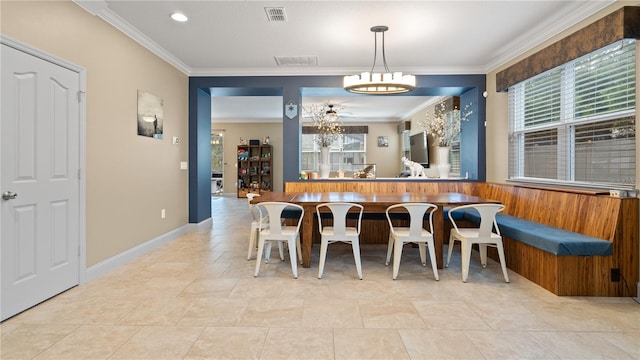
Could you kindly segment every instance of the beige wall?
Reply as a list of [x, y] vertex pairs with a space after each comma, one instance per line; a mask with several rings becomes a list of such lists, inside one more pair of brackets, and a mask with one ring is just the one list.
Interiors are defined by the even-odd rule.
[[[89, 267], [188, 223], [188, 172], [179, 168], [180, 161], [188, 161], [187, 125], [188, 121], [188, 77], [151, 53], [97, 17], [93, 16], [70, 1], [2, 1], [0, 20], [2, 34], [54, 55], [84, 68], [87, 74], [86, 117], [86, 266]], [[136, 122], [138, 88], [164, 99], [164, 141], [138, 136]], [[178, 136], [181, 140], [178, 145], [172, 145], [171, 136]], [[166, 218], [162, 220], [159, 213], [166, 208]]]
[[[368, 123], [368, 127], [367, 142], [366, 146], [367, 150], [367, 162], [370, 164], [376, 164], [376, 178], [383, 178], [396, 177], [402, 171], [401, 156], [401, 140], [400, 136], [397, 132], [397, 123]], [[389, 141], [389, 147], [378, 147], [378, 136], [387, 136]]]
[[496, 84], [495, 80], [496, 72], [492, 72], [487, 75], [487, 93], [488, 93], [486, 105], [486, 159], [486, 178], [488, 182], [495, 182], [504, 183], [508, 178], [508, 133], [509, 129], [508, 120], [508, 93], [496, 93]]
[[224, 142], [223, 147], [224, 155], [224, 168], [223, 181], [224, 193], [237, 193], [237, 147], [240, 143], [240, 138], [244, 138], [247, 142], [251, 139], [258, 139], [262, 142], [264, 137], [270, 136], [270, 143], [273, 147], [272, 160], [273, 187], [274, 191], [283, 191], [283, 131], [282, 122], [277, 123], [212, 123], [212, 129], [224, 131]]

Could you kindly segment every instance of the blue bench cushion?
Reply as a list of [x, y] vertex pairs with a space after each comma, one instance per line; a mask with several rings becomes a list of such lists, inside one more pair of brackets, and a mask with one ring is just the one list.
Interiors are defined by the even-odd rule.
[[[498, 213], [496, 216], [496, 221], [500, 230], [501, 234], [512, 239], [517, 240], [550, 253], [561, 256], [563, 255], [586, 256], [610, 256], [613, 252], [613, 248], [612, 243], [606, 240], [597, 238], [519, 218], [506, 214]], [[462, 217], [467, 220], [477, 224], [480, 222], [480, 216], [474, 209], [465, 209], [454, 212], [455, 217]]]
[[[463, 210], [458, 210], [460, 211], [455, 211], [451, 213], [452, 216], [454, 220], [463, 220], [464, 218], [465, 211]], [[451, 207], [444, 207], [443, 215], [445, 221], [450, 221], [449, 215], [448, 215], [451, 209]]]

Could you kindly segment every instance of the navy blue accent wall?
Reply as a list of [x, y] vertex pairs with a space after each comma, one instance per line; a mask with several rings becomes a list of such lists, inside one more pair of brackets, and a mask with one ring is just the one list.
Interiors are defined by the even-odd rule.
[[476, 87], [460, 95], [460, 100], [461, 114], [465, 113], [465, 107], [469, 104], [471, 104], [467, 110], [472, 112], [470, 116], [466, 120], [461, 123], [461, 173], [463, 177], [466, 175], [471, 179], [482, 181], [486, 181], [486, 133], [486, 129], [484, 125], [485, 119], [485, 101], [478, 101], [479, 95], [485, 90], [479, 91]]
[[287, 149], [279, 149], [283, 155], [283, 178], [284, 182], [297, 180], [300, 167], [300, 152], [296, 149], [300, 149], [301, 135], [300, 129], [301, 125], [300, 119], [302, 114], [301, 99], [300, 89], [293, 86], [286, 86], [283, 92], [283, 112], [285, 104], [292, 103], [297, 105], [298, 115], [292, 119], [283, 115], [283, 145]]
[[[285, 149], [281, 149], [283, 156], [283, 182], [297, 181], [300, 167], [300, 117], [302, 110], [300, 105], [302, 97], [320, 93], [338, 96], [367, 96], [348, 93], [342, 87], [343, 76], [248, 76], [244, 77], [190, 77], [189, 84], [189, 223], [197, 223], [211, 217], [210, 201], [211, 187], [210, 165], [211, 161], [210, 141], [211, 123], [211, 95], [282, 96], [284, 105], [290, 102], [298, 105], [298, 115], [293, 119], [284, 116], [283, 106], [283, 142]], [[480, 94], [484, 91], [486, 84], [486, 75], [416, 75], [417, 89], [411, 92], [394, 96], [459, 96], [466, 94], [461, 100], [462, 104], [471, 103], [477, 123], [485, 124], [485, 100]], [[463, 161], [463, 172], [468, 171], [471, 179], [485, 180], [486, 176], [485, 171], [485, 138], [484, 127], [472, 127], [464, 126], [463, 133], [464, 140], [462, 153], [473, 152], [473, 156]]]
[[211, 114], [211, 96], [207, 88], [190, 88], [189, 93], [189, 190], [189, 223], [198, 223], [211, 217]]

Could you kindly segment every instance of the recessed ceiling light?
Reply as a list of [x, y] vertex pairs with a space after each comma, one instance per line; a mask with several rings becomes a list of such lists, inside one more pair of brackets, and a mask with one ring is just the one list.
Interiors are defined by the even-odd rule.
[[181, 13], [176, 12], [176, 13], [171, 14], [171, 18], [176, 21], [179, 22], [186, 22], [188, 19], [189, 18], [185, 15]]

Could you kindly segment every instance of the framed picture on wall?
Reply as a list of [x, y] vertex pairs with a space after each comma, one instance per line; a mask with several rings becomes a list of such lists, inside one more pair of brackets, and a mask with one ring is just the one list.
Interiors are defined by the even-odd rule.
[[138, 90], [137, 125], [138, 131], [138, 135], [161, 139], [163, 138], [163, 100], [159, 97], [143, 91]]
[[378, 136], [378, 147], [388, 147], [389, 145], [389, 143], [388, 136]]

